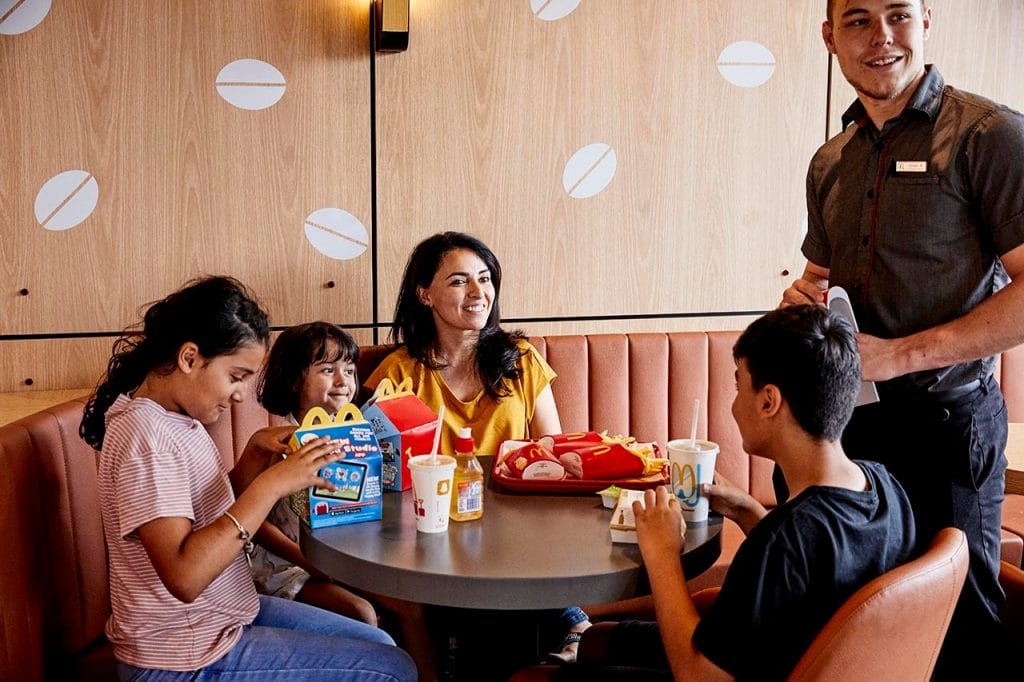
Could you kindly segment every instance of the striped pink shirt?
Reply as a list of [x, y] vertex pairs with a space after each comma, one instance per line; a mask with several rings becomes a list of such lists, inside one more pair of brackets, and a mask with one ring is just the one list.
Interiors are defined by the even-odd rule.
[[169, 412], [153, 401], [119, 396], [106, 415], [107, 428], [98, 468], [99, 490], [109, 560], [112, 613], [105, 629], [117, 659], [138, 667], [189, 671], [206, 666], [224, 656], [240, 638], [242, 625], [251, 623], [260, 609], [249, 568], [242, 553], [190, 604], [182, 603], [165, 589], [135, 531], [141, 525], [158, 518], [181, 517], [190, 519], [197, 530], [217, 520], [235, 499], [216, 446], [201, 423], [187, 416]]

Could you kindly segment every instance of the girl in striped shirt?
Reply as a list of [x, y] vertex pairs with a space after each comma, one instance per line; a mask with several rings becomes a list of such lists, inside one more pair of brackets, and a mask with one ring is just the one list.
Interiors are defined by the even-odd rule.
[[148, 308], [141, 330], [128, 330], [116, 344], [105, 376], [87, 405], [81, 427], [82, 438], [99, 450], [98, 481], [109, 563], [112, 614], [106, 626], [122, 680], [203, 680], [245, 671], [247, 679], [334, 680], [413, 680], [416, 668], [383, 630], [308, 605], [255, 593], [247, 557], [253, 547], [248, 529], [257, 529], [278, 499], [304, 487], [328, 483], [317, 475], [322, 466], [339, 458], [335, 443], [323, 437], [286, 456], [288, 429], [263, 429], [253, 436], [229, 476], [204, 425], [213, 423], [235, 403], [245, 399], [266, 355], [269, 333], [266, 313], [239, 282], [227, 277], [201, 277]]

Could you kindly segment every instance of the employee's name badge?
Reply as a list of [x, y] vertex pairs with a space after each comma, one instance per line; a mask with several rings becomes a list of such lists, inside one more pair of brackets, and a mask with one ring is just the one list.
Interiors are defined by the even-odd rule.
[[925, 161], [903, 161], [897, 160], [895, 163], [895, 169], [896, 173], [907, 174], [923, 174], [928, 172], [928, 163]]

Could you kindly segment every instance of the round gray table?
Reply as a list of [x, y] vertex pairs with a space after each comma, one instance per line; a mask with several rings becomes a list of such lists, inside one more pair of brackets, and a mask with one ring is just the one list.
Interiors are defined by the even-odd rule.
[[[582, 604], [605, 603], [650, 593], [638, 545], [611, 543], [609, 526], [612, 510], [604, 508], [598, 495], [548, 495], [500, 492], [486, 485], [482, 519], [451, 523], [445, 533], [429, 534], [416, 532], [411, 491], [383, 493], [383, 520], [312, 530], [302, 528], [300, 543], [305, 556], [321, 572], [352, 587], [413, 602], [476, 609], [550, 609]], [[696, 577], [720, 556], [721, 517], [713, 515], [707, 524], [687, 528], [683, 561], [686, 577]], [[481, 458], [487, 472], [490, 458]]]

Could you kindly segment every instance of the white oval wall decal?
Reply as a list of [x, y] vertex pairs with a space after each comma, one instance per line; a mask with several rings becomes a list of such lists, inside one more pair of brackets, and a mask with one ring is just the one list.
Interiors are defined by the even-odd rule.
[[271, 64], [255, 59], [239, 59], [224, 66], [217, 76], [215, 84], [218, 92], [224, 100], [237, 107], [249, 110], [260, 110], [274, 105], [284, 96], [286, 84], [283, 74]]
[[35, 217], [38, 223], [47, 230], [60, 231], [76, 226], [90, 216], [98, 203], [98, 185], [95, 178], [86, 170], [68, 170], [52, 177], [41, 187], [36, 196], [34, 206]]
[[27, 32], [36, 27], [47, 15], [51, 7], [51, 0], [0, 0], [0, 35], [15, 35]]
[[530, 0], [531, 10], [536, 18], [547, 21], [554, 21], [563, 18], [575, 10], [582, 0]]
[[306, 218], [304, 226], [306, 238], [315, 249], [322, 254], [336, 260], [346, 260], [356, 258], [366, 250], [369, 240], [366, 228], [357, 218], [347, 211], [336, 208], [323, 208], [315, 211]]
[[750, 88], [757, 87], [767, 82], [773, 74], [775, 69], [775, 57], [768, 48], [758, 43], [750, 41], [739, 41], [726, 46], [718, 57], [717, 67], [720, 73], [726, 81], [739, 87]]
[[607, 143], [595, 143], [580, 148], [569, 160], [566, 164], [563, 172], [563, 187], [570, 196], [578, 199], [590, 197], [602, 191], [611, 181], [616, 171], [617, 163], [615, 152]]

